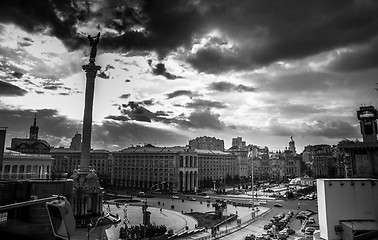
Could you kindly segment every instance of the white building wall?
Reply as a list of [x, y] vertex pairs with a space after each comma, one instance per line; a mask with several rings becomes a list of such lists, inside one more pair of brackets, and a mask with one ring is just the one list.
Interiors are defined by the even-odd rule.
[[327, 240], [341, 240], [341, 235], [336, 233], [335, 228], [336, 225], [340, 225], [340, 220], [375, 220], [378, 228], [378, 179], [317, 179], [318, 206], [320, 233], [320, 237]]

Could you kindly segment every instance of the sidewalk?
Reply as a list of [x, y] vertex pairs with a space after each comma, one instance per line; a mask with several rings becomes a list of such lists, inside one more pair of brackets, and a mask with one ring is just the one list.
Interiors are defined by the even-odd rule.
[[[234, 221], [230, 223], [221, 225], [215, 236], [217, 238], [221, 237], [222, 236], [228, 235], [245, 227], [252, 223], [263, 216], [267, 214], [271, 211], [271, 208], [265, 207], [259, 207], [260, 211], [256, 212], [254, 218], [250, 211], [248, 215], [240, 216], [239, 216], [237, 221]], [[176, 239], [184, 239], [203, 240], [210, 239], [214, 238], [211, 233], [211, 229], [207, 229], [209, 230], [189, 235], [184, 236], [180, 238], [173, 238]]]

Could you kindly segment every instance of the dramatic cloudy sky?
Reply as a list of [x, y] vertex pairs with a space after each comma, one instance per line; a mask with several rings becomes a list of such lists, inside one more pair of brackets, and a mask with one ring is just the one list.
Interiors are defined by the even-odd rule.
[[90, 51], [87, 35], [101, 33], [96, 62], [102, 68], [96, 79], [94, 106], [92, 144], [94, 148], [117, 150], [137, 144], [150, 143], [160, 146], [186, 145], [188, 140], [201, 136], [209, 136], [224, 139], [226, 148], [230, 147], [232, 138], [240, 136], [249, 144], [267, 146], [272, 150], [285, 149], [292, 135], [300, 153], [307, 144], [336, 144], [344, 138], [351, 139], [361, 138], [356, 112], [362, 104], [377, 106], [378, 58], [378, 0], [318, 0], [314, 1], [292, 0], [248, 0], [244, 1], [226, 0], [165, 0], [127, 1], [13, 0], [0, 3], [0, 127], [8, 127], [6, 145], [10, 146], [11, 137], [27, 137], [36, 112], [40, 129], [39, 137], [46, 140], [53, 146], [67, 146], [76, 132], [81, 132], [84, 104], [85, 75], [81, 66], [87, 63]]

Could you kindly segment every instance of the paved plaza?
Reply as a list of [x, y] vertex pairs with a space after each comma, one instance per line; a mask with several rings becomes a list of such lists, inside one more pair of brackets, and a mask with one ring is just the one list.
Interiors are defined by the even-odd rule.
[[[158, 225], [164, 224], [168, 230], [172, 229], [174, 233], [179, 233], [185, 231], [186, 227], [190, 230], [195, 229], [198, 223], [195, 219], [183, 213], [184, 212], [209, 212], [214, 211], [214, 207], [206, 202], [202, 201], [191, 201], [179, 199], [148, 198], [148, 209], [151, 213], [151, 223]], [[142, 224], [142, 210], [141, 205], [144, 203], [130, 203], [126, 209], [124, 204], [120, 204], [118, 207], [114, 204], [109, 204], [104, 203], [104, 210], [109, 212], [114, 215], [117, 215], [123, 220], [119, 223], [114, 225], [100, 226], [94, 227], [89, 230], [85, 228], [77, 229], [71, 239], [101, 239], [118, 240], [120, 228], [124, 226], [124, 220], [126, 215], [126, 224], [131, 225]], [[228, 205], [224, 215], [236, 214], [245, 222], [251, 219], [252, 208]], [[260, 208], [260, 214], [266, 211], [269, 208]], [[229, 229], [237, 223], [235, 222], [228, 225]], [[210, 233], [204, 233], [205, 235]]]

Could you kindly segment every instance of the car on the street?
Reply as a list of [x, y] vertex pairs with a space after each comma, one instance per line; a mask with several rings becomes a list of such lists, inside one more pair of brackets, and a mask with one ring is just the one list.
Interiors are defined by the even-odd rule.
[[265, 240], [265, 237], [261, 235], [257, 236], [256, 235], [255, 240]]
[[172, 199], [179, 199], [179, 196], [175, 195], [174, 196], [173, 194]]
[[310, 224], [314, 224], [315, 222], [315, 221], [314, 217], [310, 217], [309, 219], [308, 217], [308, 223]]
[[289, 235], [285, 230], [281, 230], [277, 235], [278, 238], [281, 239], [286, 239]]
[[268, 223], [263, 226], [264, 231], [265, 230], [267, 230], [271, 228], [273, 224], [270, 222]]
[[210, 199], [210, 197], [211, 196], [208, 195], [204, 196], [204, 199]]
[[191, 201], [195, 201], [197, 200], [193, 197], [189, 197], [188, 200]]
[[282, 207], [282, 205], [277, 203], [272, 206], [276, 207]]
[[147, 195], [143, 192], [139, 192], [137, 195], [137, 197], [144, 197]]
[[295, 233], [295, 230], [290, 228], [286, 228], [284, 229], [287, 233], [287, 234], [291, 235]]
[[254, 234], [249, 234], [245, 236], [245, 240], [255, 240], [255, 238], [256, 238]]
[[305, 232], [305, 236], [313, 235], [313, 234], [316, 229], [313, 227], [306, 227], [305, 230], [304, 234]]

